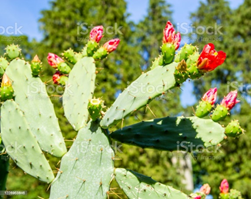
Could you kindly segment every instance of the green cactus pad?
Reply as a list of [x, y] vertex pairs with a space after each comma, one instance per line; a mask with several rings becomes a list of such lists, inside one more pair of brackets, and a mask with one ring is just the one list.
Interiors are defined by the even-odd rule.
[[82, 198], [91, 199], [104, 199], [108, 197], [106, 193], [109, 189], [111, 179], [112, 179], [114, 167], [113, 163], [114, 153], [110, 146], [109, 141], [107, 137], [100, 127], [98, 123], [90, 121], [87, 126], [81, 129], [78, 134], [77, 137], [68, 153], [63, 157], [61, 161], [61, 165], [57, 176], [51, 187], [51, 192], [50, 199], [57, 199], [61, 198], [74, 199]]
[[87, 50], [87, 56], [92, 57], [93, 55], [97, 50], [99, 46], [99, 44], [95, 41], [88, 41], [87, 46], [86, 44]]
[[209, 102], [205, 101], [200, 101], [198, 107], [197, 105], [195, 115], [200, 118], [202, 118], [208, 115], [210, 112], [212, 108], [212, 106]]
[[71, 70], [71, 69], [65, 62], [61, 62], [58, 66], [58, 71], [62, 74], [69, 74]]
[[225, 129], [225, 133], [227, 136], [234, 137], [238, 136], [243, 133], [243, 130], [240, 126], [238, 120], [233, 120], [235, 121], [232, 121], [227, 125]]
[[66, 117], [71, 124], [75, 130], [78, 130], [86, 125], [88, 117], [88, 105], [89, 101], [92, 97], [95, 87], [96, 69], [93, 58], [85, 57], [80, 60], [73, 68], [69, 76], [64, 94], [63, 95], [63, 104]]
[[169, 64], [173, 61], [175, 54], [175, 48], [174, 44], [166, 43], [164, 44], [163, 44], [161, 48], [163, 57], [163, 65], [165, 65]]
[[13, 99], [14, 95], [14, 91], [12, 86], [11, 85], [9, 86], [4, 86], [0, 88], [0, 97], [1, 101], [5, 101], [9, 99]]
[[178, 63], [173, 63], [166, 66], [159, 66], [154, 69], [142, 74], [139, 78], [132, 83], [129, 87], [122, 92], [110, 108], [109, 108], [101, 122], [101, 126], [104, 128], [108, 128], [111, 125], [124, 118], [132, 112], [133, 112], [149, 103], [153, 99], [159, 96], [163, 93], [172, 88], [176, 85], [174, 74], [175, 69]]
[[42, 181], [49, 183], [55, 178], [49, 164], [39, 146], [37, 141], [32, 133], [24, 115], [17, 104], [17, 103], [12, 100], [7, 100], [9, 101], [4, 102], [1, 108], [1, 117], [2, 115], [1, 124], [1, 132], [2, 138], [6, 148], [7, 152], [17, 165], [27, 173], [37, 178]]
[[18, 45], [10, 44], [12, 45], [10, 45], [5, 48], [7, 57], [12, 60], [13, 59], [17, 58], [20, 54], [21, 52], [21, 50]]
[[35, 135], [37, 140], [39, 143], [42, 150], [52, 154], [53, 155], [59, 157], [63, 156], [66, 152], [66, 147], [64, 141], [53, 106], [48, 95], [46, 91], [45, 84], [38, 78], [32, 77], [31, 73], [31, 69], [29, 64], [22, 60], [13, 60], [7, 68], [6, 73], [12, 81], [12, 85], [15, 93], [15, 100], [23, 112], [26, 119], [30, 126], [31, 131]]
[[199, 149], [216, 145], [222, 141], [224, 137], [224, 129], [220, 124], [216, 123], [209, 119], [202, 119], [195, 117], [166, 117], [142, 122], [129, 126], [125, 127], [110, 134], [111, 138], [120, 141], [120, 142], [138, 146], [145, 148], [151, 148], [170, 151], [179, 150], [191, 151]]
[[212, 120], [216, 122], [224, 119], [229, 113], [228, 109], [225, 107], [221, 105], [217, 105], [217, 106], [212, 115]]
[[121, 187], [129, 199], [162, 199], [160, 198], [167, 199], [189, 199], [189, 197], [180, 191], [173, 188], [169, 186], [157, 182], [151, 178], [127, 169], [117, 168], [115, 171], [115, 178], [120, 187]]

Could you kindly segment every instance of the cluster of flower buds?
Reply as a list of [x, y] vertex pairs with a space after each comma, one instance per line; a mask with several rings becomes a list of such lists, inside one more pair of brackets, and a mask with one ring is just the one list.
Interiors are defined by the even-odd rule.
[[190, 194], [190, 197], [193, 199], [206, 199], [206, 196], [210, 194], [211, 188], [209, 185], [210, 184], [205, 184], [200, 188], [199, 192], [194, 193]]
[[222, 181], [219, 188], [220, 190], [220, 197], [218, 198], [223, 199], [242, 199], [241, 193], [238, 191], [233, 189], [229, 190], [229, 185], [227, 180], [226, 179], [222, 180]]

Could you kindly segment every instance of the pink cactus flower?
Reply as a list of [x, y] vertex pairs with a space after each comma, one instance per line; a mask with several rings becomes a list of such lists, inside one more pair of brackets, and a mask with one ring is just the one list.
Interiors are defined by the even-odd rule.
[[92, 41], [96, 41], [98, 44], [99, 42], [103, 36], [102, 33], [103, 35], [103, 26], [97, 26], [93, 28], [90, 33], [90, 40]]
[[120, 40], [118, 39], [113, 39], [109, 41], [104, 44], [103, 46], [107, 51], [109, 53], [113, 52], [118, 47]]
[[49, 65], [50, 65], [54, 68], [57, 68], [60, 63], [61, 63], [65, 61], [57, 55], [52, 53], [49, 53], [47, 57], [47, 58]]
[[200, 192], [206, 194], [204, 195], [209, 195], [211, 190], [211, 186], [210, 188], [209, 184], [205, 184], [200, 188]]
[[225, 107], [229, 110], [231, 110], [235, 105], [236, 104], [240, 102], [241, 101], [237, 100], [237, 90], [233, 91], [232, 91], [225, 97], [224, 98], [221, 103], [221, 105]]
[[212, 88], [210, 89], [203, 95], [202, 100], [208, 102], [212, 105], [215, 103], [217, 96], [217, 88]]
[[229, 192], [229, 185], [227, 180], [225, 179], [223, 180], [222, 181], [220, 187], [220, 192], [225, 194]]
[[169, 21], [168, 21], [165, 28], [163, 32], [163, 43], [169, 43], [174, 44], [175, 48], [176, 51], [179, 48], [181, 39], [181, 36], [179, 32], [175, 34], [175, 30], [172, 23]]

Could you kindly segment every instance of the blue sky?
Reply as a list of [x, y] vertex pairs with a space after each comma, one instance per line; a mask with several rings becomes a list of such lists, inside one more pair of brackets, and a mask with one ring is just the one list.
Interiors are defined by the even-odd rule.
[[[0, 0], [1, 9], [0, 16], [0, 34], [6, 34], [8, 30], [10, 34], [14, 34], [13, 29], [8, 29], [8, 27], [17, 27], [17, 33], [28, 35], [30, 39], [34, 38], [38, 40], [42, 39], [42, 34], [39, 28], [38, 20], [41, 16], [40, 11], [44, 9], [50, 9], [49, 0]], [[173, 17], [173, 23], [179, 24], [182, 23], [190, 23], [189, 18], [190, 13], [194, 11], [198, 8], [199, 4], [199, 0], [178, 0], [172, 1], [168, 1], [172, 5]], [[147, 14], [147, 10], [148, 0], [127, 0], [128, 4], [128, 12], [131, 13], [130, 19], [137, 22], [143, 18]], [[185, 82], [183, 86], [183, 91], [181, 96], [182, 106], [191, 105], [195, 103], [195, 100], [192, 94], [192, 82]], [[231, 8], [237, 8], [245, 0], [229, 0]]]

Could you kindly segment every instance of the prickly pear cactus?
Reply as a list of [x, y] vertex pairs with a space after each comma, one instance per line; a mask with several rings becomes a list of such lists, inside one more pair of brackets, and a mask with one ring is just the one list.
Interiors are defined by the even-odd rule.
[[110, 182], [112, 178], [114, 166], [113, 164], [114, 154], [105, 131], [101, 129], [98, 122], [90, 121], [87, 126], [79, 130], [77, 138], [68, 153], [62, 158], [61, 163], [60, 169], [56, 178], [51, 187], [51, 192], [50, 199], [67, 198], [71, 199], [82, 198], [104, 199], [107, 198], [107, 191], [109, 190]]
[[110, 136], [114, 139], [126, 143], [138, 146], [145, 148], [152, 148], [171, 151], [178, 150], [183, 150], [188, 151], [195, 150], [199, 147], [208, 147], [216, 145], [222, 141], [225, 135], [224, 134], [225, 129], [220, 125], [216, 123], [209, 119], [202, 119], [195, 117], [168, 117], [164, 118], [156, 119], [148, 121], [144, 121], [130, 126], [125, 127], [114, 132]]
[[115, 171], [115, 178], [117, 182], [119, 185], [130, 199], [151, 199], [149, 198], [156, 199], [189, 199], [189, 197], [180, 191], [155, 181], [149, 177], [143, 175], [130, 170], [123, 169], [119, 168], [118, 167]]
[[[13, 100], [9, 100], [4, 102], [1, 108], [1, 113], [2, 117], [1, 122], [1, 135], [7, 152], [17, 165], [27, 173], [45, 182], [50, 183], [54, 178], [54, 176], [50, 166], [45, 157], [39, 146], [37, 141], [32, 133], [27, 121], [19, 107]], [[9, 117], [3, 117], [7, 115]]]
[[94, 59], [89, 57], [85, 57], [78, 62], [73, 68], [69, 76], [63, 97], [63, 104], [66, 118], [67, 118], [75, 130], [79, 130], [86, 125], [88, 118], [88, 103], [92, 98], [95, 86], [96, 68], [94, 63]]
[[36, 78], [32, 76], [30, 65], [26, 62], [22, 60], [13, 60], [7, 68], [6, 73], [12, 81], [12, 85], [14, 90], [15, 96], [15, 100], [19, 106], [22, 111], [24, 112], [24, 116], [30, 126], [30, 130], [35, 136], [41, 147], [41, 149], [55, 156], [59, 157], [63, 156], [66, 152], [66, 148], [62, 134], [55, 113], [54, 109], [46, 90], [45, 85], [40, 79], [39, 77]]

